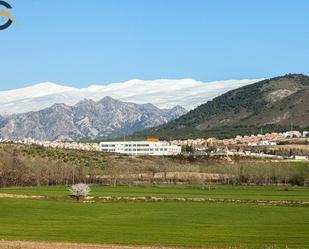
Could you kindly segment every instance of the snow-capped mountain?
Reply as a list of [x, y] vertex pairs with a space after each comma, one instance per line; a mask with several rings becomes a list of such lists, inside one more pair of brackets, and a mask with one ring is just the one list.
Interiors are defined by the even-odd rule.
[[12, 115], [0, 118], [0, 137], [14, 139], [32, 138], [42, 140], [72, 140], [88, 138], [88, 139], [101, 138], [108, 138], [131, 134], [134, 132], [139, 131], [166, 123], [171, 120], [175, 119], [186, 113], [185, 109], [179, 106], [169, 109], [160, 109], [150, 103], [146, 104], [138, 104], [127, 102], [122, 102], [109, 97], [103, 97], [100, 101], [96, 102], [92, 100], [85, 100], [78, 102], [75, 106], [70, 106], [63, 104], [55, 104], [48, 108], [38, 111]]
[[254, 83], [262, 79], [244, 80], [237, 80], [217, 81], [205, 83], [191, 79], [170, 80], [164, 79], [147, 81], [135, 79], [124, 82], [105, 85], [93, 85], [86, 88], [76, 88], [64, 86], [48, 82], [38, 84], [28, 87], [7, 91], [0, 91], [0, 115], [8, 115], [14, 113], [22, 113], [32, 111], [37, 111], [51, 106], [57, 103], [62, 103], [68, 105], [74, 105], [84, 99], [89, 99], [97, 101], [106, 96], [109, 96], [124, 101], [128, 101], [140, 104], [151, 103], [160, 108], [170, 108], [179, 105], [189, 110], [211, 99], [228, 91], [245, 85]]

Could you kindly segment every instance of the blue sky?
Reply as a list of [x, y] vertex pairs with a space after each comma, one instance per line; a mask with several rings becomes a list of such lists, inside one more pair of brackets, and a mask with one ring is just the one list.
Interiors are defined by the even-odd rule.
[[89, 85], [123, 81], [131, 79], [190, 78], [205, 81], [231, 79], [270, 77], [292, 72], [309, 74], [309, 1], [305, 0], [290, 1], [284, 0], [156, 0], [7, 0], [13, 7], [12, 13], [17, 23], [6, 30], [0, 32], [1, 55], [0, 66], [0, 90], [12, 89], [40, 82], [50, 81], [71, 86], [83, 87]]

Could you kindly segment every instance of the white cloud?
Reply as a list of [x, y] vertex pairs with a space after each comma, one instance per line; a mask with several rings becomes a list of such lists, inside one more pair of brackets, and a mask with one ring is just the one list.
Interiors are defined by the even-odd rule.
[[209, 100], [230, 90], [262, 80], [263, 79], [243, 80], [231, 80], [207, 82], [207, 83], [190, 79], [171, 80], [165, 79], [147, 81], [135, 79], [119, 83], [114, 83], [107, 85], [93, 85], [86, 88], [75, 88], [63, 86], [49, 82], [37, 84], [32, 86], [15, 90], [5, 91], [0, 92], [0, 113], [5, 114], [18, 113], [32, 111], [36, 111], [50, 106], [56, 103], [64, 103], [69, 105], [73, 105], [84, 98], [98, 100], [106, 96], [110, 96], [116, 99], [138, 103], [151, 103], [161, 108], [171, 108], [177, 105], [180, 105], [188, 109], [192, 109], [201, 104]]

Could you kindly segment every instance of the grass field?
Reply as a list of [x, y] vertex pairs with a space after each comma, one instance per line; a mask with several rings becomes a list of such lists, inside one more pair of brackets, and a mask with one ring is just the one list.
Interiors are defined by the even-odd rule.
[[[32, 199], [0, 198], [0, 239], [11, 240], [32, 240], [119, 244], [142, 245], [154, 245], [204, 247], [227, 247], [232, 246], [254, 248], [260, 248], [271, 245], [293, 248], [309, 248], [309, 206], [287, 205], [262, 205], [243, 203], [222, 203], [165, 201], [161, 202], [103, 202], [89, 203], [77, 202], [68, 198], [68, 192], [65, 186], [50, 187], [14, 188], [0, 189], [0, 193], [42, 195], [47, 197], [43, 199]], [[283, 187], [271, 186], [267, 187], [251, 186], [227, 186], [217, 185], [210, 188], [175, 186], [141, 187], [122, 187], [92, 186], [92, 196], [152, 196], [175, 197], [200, 197], [221, 198], [239, 200], [290, 200], [309, 201], [309, 187], [289, 187], [287, 192]]]
[[[200, 186], [190, 186], [186, 185], [180, 186], [170, 185], [148, 186], [117, 186], [117, 187], [97, 185], [91, 185], [91, 196], [147, 196], [170, 197], [168, 196], [177, 197], [199, 197], [220, 198], [231, 199], [254, 200], [298, 200], [309, 201], [309, 187], [291, 186], [288, 187], [284, 186], [264, 186], [216, 185], [204, 186], [204, 188]], [[54, 197], [67, 197], [69, 192], [68, 187], [62, 186], [43, 186], [41, 187], [36, 187], [0, 188], [0, 193], [40, 195]]]

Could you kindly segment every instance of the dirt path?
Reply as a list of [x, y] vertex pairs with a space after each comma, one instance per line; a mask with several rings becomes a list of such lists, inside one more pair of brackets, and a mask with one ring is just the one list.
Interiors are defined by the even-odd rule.
[[128, 246], [112, 245], [89, 244], [67, 243], [59, 243], [43, 242], [39, 242], [17, 241], [0, 241], [0, 249], [181, 249], [178, 247], [179, 248], [173, 247], [159, 247], [137, 246]]
[[[309, 201], [289, 200], [258, 200], [226, 199], [214, 198], [192, 197], [167, 197], [145, 196], [139, 196], [135, 197], [131, 196], [98, 196], [96, 197], [90, 196], [85, 198], [82, 202], [85, 203], [92, 203], [109, 202], [126, 201], [130, 201], [134, 202], [137, 201], [152, 202], [167, 201], [190, 202], [225, 203], [248, 204], [264, 205], [281, 206], [287, 206], [291, 205], [302, 206], [309, 206]], [[0, 198], [30, 199], [35, 199], [50, 198], [46, 196], [30, 195], [20, 195], [12, 194], [0, 193]]]
[[30, 195], [20, 195], [12, 194], [0, 193], [0, 198], [8, 198], [23, 199], [37, 199], [44, 198], [44, 196]]

